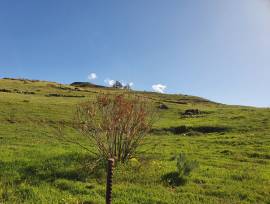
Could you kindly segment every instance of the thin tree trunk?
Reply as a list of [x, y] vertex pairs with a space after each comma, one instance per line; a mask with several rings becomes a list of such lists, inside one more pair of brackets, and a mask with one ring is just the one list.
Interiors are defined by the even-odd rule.
[[112, 182], [113, 172], [114, 162], [115, 162], [113, 158], [109, 158], [111, 159], [108, 159], [107, 177], [106, 195], [106, 204], [111, 204], [112, 202]]

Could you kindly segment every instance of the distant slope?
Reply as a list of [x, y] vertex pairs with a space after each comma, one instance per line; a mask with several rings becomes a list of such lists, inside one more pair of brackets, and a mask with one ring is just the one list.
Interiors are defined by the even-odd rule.
[[69, 85], [61, 84], [59, 83], [40, 80], [21, 79], [9, 78], [0, 79], [0, 92], [14, 93], [25, 94], [30, 93], [34, 95], [52, 96], [59, 97], [86, 97], [93, 96], [93, 94], [101, 93], [122, 94], [126, 94], [133, 93], [145, 97], [154, 101], [166, 103], [179, 104], [185, 105], [192, 104], [201, 104], [218, 105], [218, 103], [213, 102], [209, 100], [199, 97], [179, 94], [163, 94], [159, 93], [142, 91], [130, 90], [126, 90], [108, 87], [103, 86], [94, 84], [87, 82], [75, 82]]

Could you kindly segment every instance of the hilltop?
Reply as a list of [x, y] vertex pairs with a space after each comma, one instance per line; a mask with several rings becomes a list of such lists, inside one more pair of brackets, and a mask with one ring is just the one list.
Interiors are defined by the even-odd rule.
[[[5, 78], [0, 80], [0, 203], [103, 203], [105, 191], [105, 177], [102, 169], [97, 169], [94, 174], [87, 172], [84, 168], [84, 163], [91, 163], [92, 156], [77, 146], [69, 143], [60, 142], [56, 139], [54, 126], [62, 120], [68, 125], [72, 123], [72, 119], [76, 104], [86, 100], [91, 100], [98, 94], [106, 93], [115, 94], [135, 94], [152, 100], [156, 105], [159, 118], [151, 132], [147, 137], [146, 146], [142, 147], [136, 157], [138, 164], [125, 164], [115, 170], [113, 193], [114, 203], [228, 203], [269, 203], [270, 193], [270, 109], [239, 106], [233, 106], [217, 103], [200, 97], [177, 94], [163, 94], [151, 92], [134, 91], [111, 88], [90, 84], [76, 84], [66, 85], [54, 82], [34, 80]], [[162, 181], [163, 176], [175, 170], [175, 162], [173, 158], [181, 152], [186, 153], [189, 158], [198, 161], [200, 167], [193, 171], [187, 183], [172, 187]], [[70, 125], [65, 131], [66, 136], [78, 139], [79, 133], [75, 132]], [[79, 142], [87, 142], [84, 138], [80, 138]]]
[[89, 82], [74, 82], [70, 84], [72, 86], [79, 87], [83, 87], [98, 88], [109, 88], [104, 86], [94, 84]]
[[[19, 90], [23, 93], [27, 94], [27, 92], [37, 95], [42, 95], [47, 96], [51, 94], [57, 94], [74, 97], [78, 96], [78, 93], [82, 93], [85, 97], [90, 95], [94, 93], [113, 93], [117, 94], [124, 93], [130, 93], [130, 90], [120, 89], [98, 85], [88, 82], [74, 82], [69, 85], [65, 84], [61, 84], [56, 82], [52, 82], [40, 80], [21, 79], [11, 78], [4, 78], [0, 80], [0, 92], [4, 92], [15, 93]], [[205, 103], [212, 104], [219, 104], [209, 100], [199, 97], [177, 94], [162, 94], [154, 92], [138, 91], [133, 90], [132, 93], [146, 96], [152, 100], [168, 102], [168, 103], [185, 104]]]

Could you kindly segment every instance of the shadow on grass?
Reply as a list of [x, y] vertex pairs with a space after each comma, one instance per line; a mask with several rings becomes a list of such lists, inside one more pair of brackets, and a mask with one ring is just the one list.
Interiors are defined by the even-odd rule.
[[[75, 153], [72, 153], [49, 158], [45, 159], [24, 161], [15, 160], [15, 161], [0, 161], [0, 187], [2, 188], [2, 192], [0, 192], [0, 200], [6, 203], [29, 203], [34, 200], [37, 204], [45, 201], [40, 199], [36, 194], [33, 188], [34, 186], [38, 186], [45, 182], [52, 186], [57, 188], [62, 191], [66, 191], [71, 194], [78, 195], [89, 195], [95, 187], [95, 185], [85, 181], [92, 178], [98, 181], [102, 179], [102, 183], [105, 179], [105, 169], [103, 164], [96, 165], [96, 159], [88, 155]], [[95, 203], [87, 200], [79, 203]], [[89, 169], [89, 165], [92, 168], [94, 164], [96, 168]]]
[[14, 183], [19, 183], [25, 181], [32, 184], [39, 184], [41, 181], [46, 182], [53, 182], [58, 179], [64, 179], [76, 181], [84, 181], [91, 178], [95, 179], [99, 182], [105, 178], [105, 167], [103, 163], [96, 163], [96, 158], [83, 154], [72, 153], [37, 161], [33, 161], [29, 162], [21, 161], [6, 162], [0, 161], [0, 178], [4, 178]]
[[185, 178], [179, 177], [179, 176], [178, 172], [171, 172], [166, 174], [161, 177], [162, 182], [165, 182], [163, 183], [172, 187], [176, 187], [178, 186], [185, 185], [187, 181], [186, 180]]
[[177, 134], [186, 134], [191, 136], [194, 135], [198, 135], [210, 133], [223, 133], [228, 132], [232, 129], [231, 128], [223, 126], [202, 126], [194, 127], [188, 126], [182, 125], [184, 126], [168, 127], [170, 128], [154, 129], [151, 132], [151, 133], [156, 134], [162, 134], [170, 132], [170, 133]]

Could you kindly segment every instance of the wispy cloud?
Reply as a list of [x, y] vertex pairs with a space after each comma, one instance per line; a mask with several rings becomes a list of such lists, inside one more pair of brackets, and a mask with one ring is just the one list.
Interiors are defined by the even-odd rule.
[[[104, 80], [105, 84], [107, 84], [109, 86], [113, 86], [116, 82], [116, 80], [113, 80], [108, 78]], [[129, 86], [131, 87], [134, 86], [134, 83], [132, 82], [127, 83], [123, 81], [119, 81], [122, 85], [123, 87], [128, 85]]]
[[127, 83], [123, 81], [120, 81], [120, 82], [123, 86], [127, 86], [127, 85], [131, 87], [135, 84], [132, 82]]
[[104, 81], [107, 85], [112, 86], [115, 84], [115, 80], [109, 79], [105, 79]]
[[167, 86], [162, 84], [154, 84], [153, 86], [152, 84], [152, 89], [156, 92], [160, 93], [164, 93], [166, 88], [167, 88]]
[[88, 75], [88, 79], [91, 80], [95, 80], [97, 77], [96, 73], [91, 73]]

